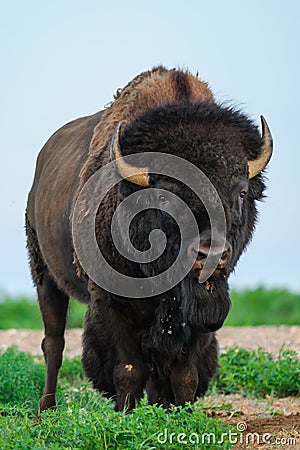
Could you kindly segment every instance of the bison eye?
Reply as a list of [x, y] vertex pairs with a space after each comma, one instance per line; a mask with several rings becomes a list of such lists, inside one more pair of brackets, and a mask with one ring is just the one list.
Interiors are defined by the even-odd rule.
[[239, 196], [241, 200], [245, 200], [244, 199], [247, 193], [248, 192], [244, 190], [242, 191], [241, 191]]
[[161, 194], [162, 195], [158, 195], [160, 196], [158, 197], [160, 202], [164, 204], [165, 202], [166, 204], [167, 200], [165, 196]]

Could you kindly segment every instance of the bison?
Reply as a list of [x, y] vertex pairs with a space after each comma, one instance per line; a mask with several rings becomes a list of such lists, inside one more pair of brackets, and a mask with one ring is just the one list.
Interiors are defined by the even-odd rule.
[[[265, 186], [262, 173], [272, 155], [272, 137], [266, 121], [262, 116], [262, 136], [254, 122], [236, 108], [218, 104], [207, 84], [187, 71], [159, 66], [136, 77], [114, 96], [114, 100], [104, 111], [72, 121], [53, 134], [39, 154], [32, 188], [29, 194], [26, 215], [27, 243], [33, 280], [36, 287], [45, 330], [42, 346], [47, 370], [45, 390], [38, 409], [43, 410], [54, 406], [58, 372], [61, 365], [69, 298], [73, 297], [88, 305], [84, 326], [82, 363], [86, 374], [97, 390], [116, 400], [116, 411], [134, 408], [146, 389], [148, 401], [168, 407], [192, 402], [207, 391], [209, 381], [214, 375], [218, 365], [216, 331], [221, 327], [230, 309], [228, 278], [252, 236], [257, 218], [256, 202], [263, 198]], [[194, 259], [190, 271], [167, 290], [153, 295], [128, 297], [124, 284], [124, 295], [109, 291], [95, 281], [82, 265], [74, 244], [73, 228], [75, 210], [80, 193], [92, 176], [112, 161], [110, 171], [117, 171], [120, 181], [101, 199], [94, 222], [96, 242], [108, 263], [122, 274], [142, 280], [149, 279], [171, 267], [178, 253], [181, 243], [180, 227], [172, 215], [172, 202], [166, 197], [166, 192], [176, 195], [188, 206], [194, 217], [199, 231], [199, 240], [191, 233], [182, 243], [183, 251]], [[161, 255], [148, 263], [131, 260], [118, 253], [111, 236], [111, 221], [118, 206], [131, 195], [141, 196], [148, 189], [156, 206], [144, 209], [132, 219], [129, 231], [131, 244], [141, 252], [149, 250], [149, 233], [158, 229], [164, 232], [167, 244]], [[154, 167], [161, 153], [182, 158], [201, 170], [216, 190], [221, 201], [226, 223], [225, 235], [216, 225], [214, 231], [204, 203], [190, 188], [174, 178], [148, 170], [148, 165]], [[201, 283], [201, 276], [211, 251], [217, 261], [211, 275]], [[177, 209], [180, 221], [189, 227], [185, 212]], [[143, 165], [138, 161], [141, 155], [149, 156], [148, 163]], [[208, 192], [210, 206], [214, 208], [215, 197]], [[90, 237], [82, 235], [83, 247]], [[116, 224], [122, 234], [122, 219]], [[167, 203], [169, 213], [161, 206]]]

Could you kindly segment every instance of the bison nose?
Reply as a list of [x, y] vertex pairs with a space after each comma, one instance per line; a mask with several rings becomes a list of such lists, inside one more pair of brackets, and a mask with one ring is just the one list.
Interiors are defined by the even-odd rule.
[[212, 241], [212, 236], [210, 231], [205, 231], [200, 234], [200, 246], [199, 244], [199, 240], [192, 242], [188, 248], [188, 251], [191, 257], [194, 259], [196, 258], [193, 268], [196, 269], [202, 269], [209, 256], [210, 258], [210, 263], [217, 269], [222, 269], [226, 267], [229, 261], [231, 256], [232, 250], [230, 243], [217, 233], [214, 233], [214, 238]]
[[[220, 262], [226, 263], [228, 261], [230, 254], [230, 244], [226, 242], [225, 245], [225, 247], [222, 253], [220, 254], [212, 249], [212, 253], [210, 253], [214, 256], [219, 256], [220, 258]], [[200, 247], [198, 251], [196, 250], [198, 249], [193, 249], [193, 250], [196, 255], [197, 252], [197, 260], [202, 260], [207, 259], [207, 258], [209, 254], [209, 248], [206, 248]]]

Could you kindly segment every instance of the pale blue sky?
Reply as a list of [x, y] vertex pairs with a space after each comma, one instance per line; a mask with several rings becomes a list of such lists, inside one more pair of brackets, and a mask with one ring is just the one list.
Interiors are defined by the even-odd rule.
[[13, 294], [34, 293], [27, 264], [23, 223], [27, 193], [31, 186], [36, 157], [41, 147], [52, 133], [63, 124], [80, 116], [94, 113], [111, 100], [114, 92], [140, 72], [158, 64], [188, 68], [209, 82], [219, 101], [233, 101], [259, 123], [259, 115], [264, 114], [271, 128], [275, 141], [274, 155], [269, 167], [268, 200], [259, 206], [261, 217], [253, 242], [239, 263], [230, 283], [236, 287], [254, 287], [261, 283], [270, 286], [285, 286], [300, 292], [299, 261], [300, 200], [299, 189], [299, 111], [300, 97], [299, 93], [300, 1], [253, 0], [249, 1], [227, 0], [198, 1], [194, 0], [153, 0], [149, 1], [53, 0], [10, 0], [2, 3], [0, 16], [1, 62], [1, 169], [0, 278], [0, 291]]

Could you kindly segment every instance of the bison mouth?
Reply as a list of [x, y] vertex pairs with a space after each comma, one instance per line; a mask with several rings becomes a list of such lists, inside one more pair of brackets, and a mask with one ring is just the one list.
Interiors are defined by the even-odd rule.
[[226, 278], [227, 274], [227, 271], [225, 267], [221, 268], [217, 267], [218, 268], [212, 267], [208, 267], [204, 269], [194, 268], [192, 270], [192, 275], [201, 285], [203, 282], [203, 280], [209, 281], [211, 280], [215, 280], [219, 278]]
[[225, 268], [213, 268], [201, 269], [193, 268], [192, 270], [192, 274], [197, 281], [201, 284], [203, 283], [203, 279], [208, 281], [211, 280], [215, 280], [219, 278], [220, 277], [224, 279], [227, 275], [227, 272]]

